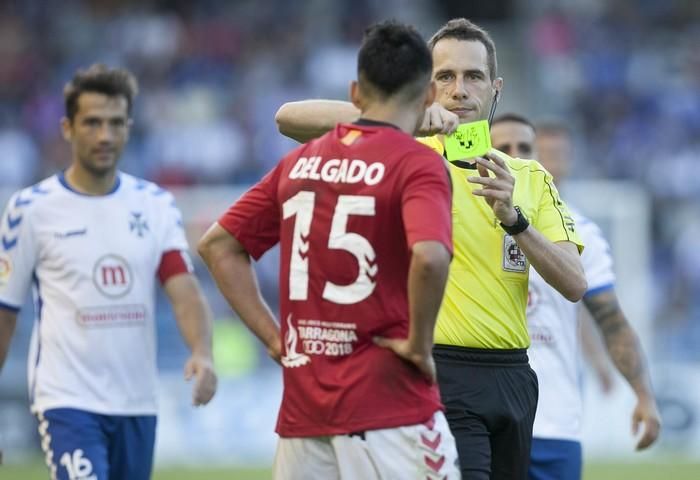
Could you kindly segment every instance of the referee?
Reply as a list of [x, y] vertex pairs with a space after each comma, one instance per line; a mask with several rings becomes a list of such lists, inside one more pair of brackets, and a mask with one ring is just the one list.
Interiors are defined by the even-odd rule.
[[[586, 290], [586, 282], [579, 256], [582, 246], [567, 208], [560, 199], [550, 174], [536, 161], [515, 159], [493, 149], [486, 157], [469, 160], [448, 158], [453, 182], [453, 231], [454, 255], [443, 302], [436, 326], [434, 353], [442, 399], [447, 409], [447, 418], [457, 442], [463, 479], [526, 479], [538, 392], [536, 375], [529, 365], [526, 350], [530, 343], [526, 318], [528, 295], [528, 271], [530, 264], [569, 301], [578, 301]], [[462, 123], [487, 118], [495, 108], [502, 81], [496, 74], [496, 55], [494, 43], [487, 32], [465, 19], [454, 19], [443, 26], [430, 40], [434, 63], [434, 76], [441, 105], [459, 116]], [[445, 154], [440, 137], [428, 137], [423, 142]]]

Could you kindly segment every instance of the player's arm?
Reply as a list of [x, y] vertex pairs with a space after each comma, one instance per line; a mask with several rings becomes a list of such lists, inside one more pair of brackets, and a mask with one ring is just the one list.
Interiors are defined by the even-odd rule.
[[578, 321], [580, 328], [580, 339], [583, 355], [586, 360], [593, 369], [604, 393], [610, 392], [613, 388], [613, 378], [607, 351], [600, 334], [597, 326], [587, 309], [582, 308], [579, 310]]
[[640, 423], [644, 424], [643, 434], [637, 444], [637, 450], [645, 449], [653, 443], [658, 436], [660, 428], [660, 419], [643, 350], [636, 334], [633, 330], [621, 308], [614, 287], [584, 297], [584, 304], [598, 325], [608, 351], [615, 366], [633, 389], [637, 397], [637, 404], [633, 414], [632, 423], [633, 433], [637, 433]]
[[[526, 230], [513, 236], [530, 263], [548, 284], [561, 293], [564, 297], [573, 302], [580, 300], [588, 288], [577, 245], [570, 241], [562, 241], [552, 242], [530, 224]], [[484, 198], [500, 222], [505, 225], [515, 225], [518, 215], [513, 204], [513, 193], [515, 182], [500, 152], [493, 150], [484, 158], [477, 158], [477, 166], [480, 176], [468, 178], [468, 182], [482, 185], [482, 188], [473, 190], [473, 194]], [[495, 175], [490, 176], [489, 171]]]
[[567, 299], [572, 302], [580, 301], [587, 288], [587, 283], [580, 260], [578, 248], [574, 243], [566, 241], [552, 242], [545, 237], [533, 226], [529, 226], [525, 231], [513, 237], [527, 258], [531, 265], [542, 277], [548, 283]]
[[435, 241], [418, 242], [413, 246], [408, 278], [409, 334], [407, 339], [375, 338], [375, 344], [392, 349], [397, 355], [417, 366], [423, 374], [434, 382], [436, 378], [436, 374], [432, 351], [435, 325], [443, 296], [448, 274], [451, 254], [442, 243]]
[[443, 159], [439, 156], [432, 153], [413, 163], [415, 170], [404, 169], [405, 176], [402, 180], [402, 217], [406, 236], [411, 253], [407, 284], [409, 319], [408, 339], [374, 339], [378, 344], [392, 349], [396, 354], [415, 365], [427, 377], [435, 381], [436, 375], [432, 352], [435, 325], [446, 285], [452, 248], [451, 195], [449, 173], [443, 168]]
[[17, 313], [16, 311], [0, 307], [0, 371], [1, 371], [5, 361], [16, 325], [17, 319]]
[[0, 236], [3, 244], [0, 252], [0, 371], [4, 365], [14, 331], [16, 327], [18, 312], [26, 297], [32, 276], [36, 269], [37, 250], [36, 236], [31, 225], [32, 216], [28, 209], [30, 205], [35, 206], [29, 199], [31, 194], [21, 191], [13, 195], [0, 219]]
[[[361, 111], [350, 102], [330, 100], [303, 100], [305, 101], [290, 102], [283, 104], [275, 115], [275, 120], [281, 134], [303, 143], [321, 136], [332, 129], [339, 123], [349, 123], [358, 119]], [[436, 134], [451, 134], [459, 124], [459, 117], [436, 102], [427, 109], [418, 133], [421, 137]]]
[[212, 325], [211, 312], [198, 284], [196, 277], [190, 273], [181, 273], [172, 276], [165, 281], [163, 287], [172, 305], [174, 314], [181, 334], [191, 352], [191, 356], [185, 366], [185, 379], [195, 378], [195, 382], [193, 390], [193, 405], [206, 405], [215, 394], [217, 385], [217, 378], [214, 371], [212, 353]]
[[271, 310], [262, 297], [248, 251], [244, 247], [233, 235], [216, 223], [207, 231], [198, 244], [198, 251], [211, 273], [224, 297], [246, 325], [265, 345], [270, 356], [279, 363], [281, 356], [281, 340], [279, 327]]
[[275, 118], [279, 132], [288, 137], [303, 143], [321, 136], [335, 127], [339, 123], [349, 123], [359, 119], [360, 111], [350, 102], [331, 100], [303, 100], [305, 101], [290, 102], [283, 104], [276, 113]]

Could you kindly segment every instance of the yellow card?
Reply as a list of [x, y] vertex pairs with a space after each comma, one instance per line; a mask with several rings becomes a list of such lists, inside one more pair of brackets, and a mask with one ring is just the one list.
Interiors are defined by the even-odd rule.
[[467, 159], [482, 156], [488, 152], [491, 148], [491, 144], [489, 128], [489, 124], [487, 120], [481, 120], [479, 121], [461, 124], [453, 134], [445, 136], [445, 150], [447, 155], [447, 159], [451, 161], [456, 160]]

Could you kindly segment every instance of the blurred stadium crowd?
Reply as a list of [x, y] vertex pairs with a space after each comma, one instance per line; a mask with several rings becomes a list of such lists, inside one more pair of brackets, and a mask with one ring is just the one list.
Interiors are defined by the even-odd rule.
[[[573, 170], [581, 177], [636, 181], [646, 188], [653, 203], [653, 278], [656, 357], [700, 360], [700, 187], [700, 22], [700, 3], [691, 0], [651, 1], [502, 0], [476, 7], [470, 2], [414, 0], [366, 0], [164, 1], [108, 0], [47, 2], [40, 0], [0, 1], [0, 189], [28, 185], [68, 165], [68, 149], [61, 138], [57, 122], [63, 113], [62, 88], [75, 69], [98, 61], [130, 68], [140, 81], [141, 92], [134, 110], [135, 125], [121, 168], [168, 186], [251, 184], [295, 144], [278, 134], [273, 120], [276, 109], [285, 101], [313, 97], [346, 98], [347, 82], [354, 76], [355, 53], [365, 27], [376, 20], [392, 17], [417, 24], [427, 38], [448, 17], [467, 16], [493, 31], [507, 83], [502, 113], [512, 105], [536, 119], [544, 116], [564, 118], [574, 132], [578, 147]], [[275, 258], [263, 265], [262, 280], [267, 292], [275, 292]], [[164, 334], [182, 352], [173, 321], [167, 321]], [[507, 63], [517, 57], [517, 70]], [[24, 355], [16, 347], [10, 355]]]

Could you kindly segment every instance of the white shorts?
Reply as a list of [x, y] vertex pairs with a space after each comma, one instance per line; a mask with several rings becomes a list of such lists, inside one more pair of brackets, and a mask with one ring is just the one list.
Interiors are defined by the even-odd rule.
[[341, 435], [325, 437], [293, 438], [280, 438], [278, 444], [273, 467], [273, 479], [278, 480], [385, 480], [442, 479], [457, 480], [461, 478], [455, 442], [443, 413], [439, 411], [433, 415], [433, 422], [400, 427], [367, 431], [363, 434]]

